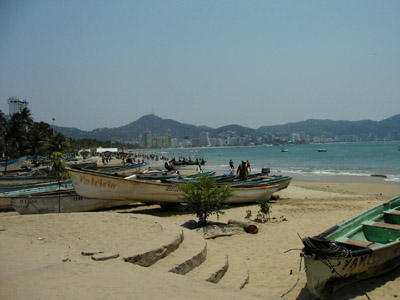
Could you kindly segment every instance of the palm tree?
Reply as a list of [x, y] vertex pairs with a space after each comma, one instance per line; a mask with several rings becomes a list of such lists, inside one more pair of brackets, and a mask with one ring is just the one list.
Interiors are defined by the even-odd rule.
[[42, 131], [39, 126], [35, 123], [29, 132], [29, 134], [27, 140], [27, 148], [28, 154], [34, 156], [36, 160], [38, 155], [44, 155], [45, 153], [44, 148], [45, 150], [45, 143], [46, 139], [45, 132]]
[[0, 152], [1, 156], [4, 156], [5, 148], [5, 140], [6, 128], [7, 122], [3, 112], [0, 109]]
[[61, 152], [63, 153], [67, 152], [70, 146], [65, 136], [61, 133], [57, 133], [49, 139], [46, 145], [47, 151], [49, 153], [57, 152]]
[[13, 153], [12, 157], [19, 157], [25, 155], [25, 149], [27, 137], [30, 127], [34, 124], [29, 108], [23, 108], [20, 112], [13, 114], [10, 119], [6, 124], [5, 141], [5, 145], [6, 155]]

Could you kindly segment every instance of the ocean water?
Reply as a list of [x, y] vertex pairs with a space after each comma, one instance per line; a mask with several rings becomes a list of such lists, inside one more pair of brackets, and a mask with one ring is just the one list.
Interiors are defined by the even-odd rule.
[[[398, 149], [400, 143], [390, 142], [346, 143], [297, 145], [285, 147], [289, 152], [281, 152], [282, 147], [274, 146], [240, 147], [212, 148], [180, 149], [164, 150], [160, 152], [170, 158], [189, 157], [193, 158], [200, 157], [207, 161], [203, 169], [210, 170], [215, 170], [220, 173], [229, 173], [229, 160], [232, 159], [236, 169], [241, 160], [250, 160], [252, 172], [260, 172], [262, 168], [270, 168], [272, 174], [281, 174], [303, 179], [312, 178], [327, 178], [335, 176], [344, 176], [356, 178], [369, 177], [374, 174], [382, 174], [388, 177], [382, 180], [395, 183], [400, 183], [400, 153]], [[319, 148], [327, 149], [327, 152], [317, 152]]]

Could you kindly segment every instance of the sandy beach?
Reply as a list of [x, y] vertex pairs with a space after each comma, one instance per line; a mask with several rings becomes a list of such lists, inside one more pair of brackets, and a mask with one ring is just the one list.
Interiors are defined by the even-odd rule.
[[[257, 225], [259, 229], [258, 234], [243, 234], [216, 238], [209, 242], [228, 255], [231, 262], [243, 262], [248, 266], [249, 281], [240, 292], [219, 285], [192, 280], [189, 276], [167, 273], [126, 263], [117, 258], [102, 262], [96, 262], [82, 255], [82, 251], [102, 249], [107, 254], [127, 255], [131, 249], [154, 243], [161, 235], [164, 222], [178, 227], [196, 216], [183, 212], [162, 210], [158, 205], [134, 205], [120, 209], [108, 210], [103, 212], [22, 216], [15, 212], [0, 212], [0, 299], [240, 299], [275, 299], [290, 289], [299, 276], [300, 251], [302, 244], [299, 237], [313, 236], [382, 202], [400, 195], [400, 184], [379, 183], [309, 182], [293, 181], [287, 189], [277, 193], [280, 199], [272, 201], [272, 222]], [[366, 293], [370, 299], [394, 299], [400, 297], [400, 268], [388, 274], [345, 287], [332, 295], [332, 299], [367, 299]], [[255, 215], [258, 205], [228, 207], [218, 221], [226, 222], [231, 219], [245, 220], [246, 210], [251, 210]], [[293, 290], [284, 297], [287, 299], [313, 299], [306, 286], [305, 274]], [[218, 220], [213, 215], [210, 220]], [[280, 221], [282, 216], [287, 220]]]

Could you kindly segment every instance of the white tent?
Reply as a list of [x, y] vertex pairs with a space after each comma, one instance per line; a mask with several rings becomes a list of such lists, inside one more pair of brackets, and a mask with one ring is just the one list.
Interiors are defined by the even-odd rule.
[[106, 152], [117, 153], [118, 153], [118, 148], [104, 148], [100, 147], [96, 149], [96, 153], [101, 154]]

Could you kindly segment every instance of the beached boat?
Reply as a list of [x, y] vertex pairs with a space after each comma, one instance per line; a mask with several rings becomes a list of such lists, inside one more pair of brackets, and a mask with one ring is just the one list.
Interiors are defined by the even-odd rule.
[[329, 229], [315, 237], [303, 239], [304, 248], [301, 254], [304, 258], [307, 277], [307, 287], [316, 298], [324, 298], [339, 288], [361, 280], [381, 275], [394, 269], [400, 265], [400, 196], [370, 209], [351, 219]]
[[34, 194], [45, 193], [51, 193], [60, 189], [61, 191], [68, 190], [73, 190], [72, 181], [64, 181], [59, 186], [58, 182], [54, 182], [39, 184], [32, 185], [27, 187], [10, 187], [1, 189], [0, 196], [0, 210], [12, 210], [13, 208], [11, 202], [11, 197], [25, 196]]
[[97, 170], [97, 164], [98, 158], [96, 157], [92, 157], [88, 158], [83, 158], [79, 159], [67, 160], [65, 161], [67, 165], [71, 168], [81, 168]]
[[[178, 183], [164, 183], [145, 180], [130, 179], [112, 176], [95, 172], [71, 169], [68, 169], [71, 175], [71, 179], [76, 192], [81, 196], [90, 198], [115, 200], [136, 201], [151, 203], [181, 203], [180, 198], [181, 194]], [[278, 186], [274, 185], [266, 185], [264, 186], [256, 186], [252, 188], [234, 188], [234, 195], [225, 202], [228, 203], [237, 203], [256, 202], [259, 200], [269, 201], [273, 192], [277, 191]]]
[[151, 170], [150, 170], [147, 170], [136, 174], [136, 178], [142, 180], [163, 180], [175, 178], [179, 177], [180, 175], [178, 172], [174, 171]]
[[[263, 184], [278, 185], [278, 191], [284, 189], [288, 187], [293, 177], [277, 175], [275, 176], [268, 176], [268, 174], [264, 173], [257, 173], [248, 175], [247, 180], [241, 182], [238, 178], [234, 176], [231, 180], [224, 180], [224, 183], [237, 185], [244, 184]], [[218, 184], [218, 179], [217, 182]]]
[[147, 161], [142, 163], [137, 163], [127, 164], [122, 166], [107, 168], [102, 168], [100, 172], [108, 174], [117, 174], [123, 176], [123, 177], [132, 175], [142, 171], [148, 165]]
[[266, 183], [272, 185], [278, 185], [278, 191], [285, 189], [288, 187], [292, 179], [292, 177], [286, 176], [266, 176], [261, 174], [263, 173], [260, 173], [257, 177], [257, 175], [253, 177], [249, 176], [248, 180], [245, 182], [253, 183], [253, 184], [258, 182], [262, 183]]
[[93, 211], [126, 205], [130, 203], [126, 201], [120, 201], [100, 199], [94, 199], [82, 197], [76, 194], [72, 188], [72, 190], [49, 193], [32, 194], [25, 196], [11, 197], [11, 204], [16, 211], [20, 214], [35, 214], [58, 213], [83, 212]]
[[191, 174], [192, 175], [180, 175], [178, 172], [178, 176], [174, 176], [169, 178], [165, 177], [166, 178], [161, 178], [161, 182], [166, 183], [175, 183], [177, 184], [189, 182], [199, 180], [197, 179], [201, 176], [215, 176], [216, 171], [207, 171], [207, 172]]
[[32, 176], [0, 176], [0, 191], [2, 188], [15, 187], [19, 187], [30, 186], [35, 184], [48, 182], [53, 180], [44, 175], [35, 176], [31, 175]]
[[23, 170], [29, 168], [33, 166], [32, 162], [26, 157], [20, 157], [22, 158], [13, 159], [9, 161], [1, 161], [0, 164], [0, 172], [12, 171], [16, 171]]
[[187, 159], [183, 158], [185, 159], [174, 160], [175, 167], [176, 166], [196, 166], [200, 164], [201, 165], [205, 165], [206, 161], [203, 159], [196, 158], [196, 160]]

